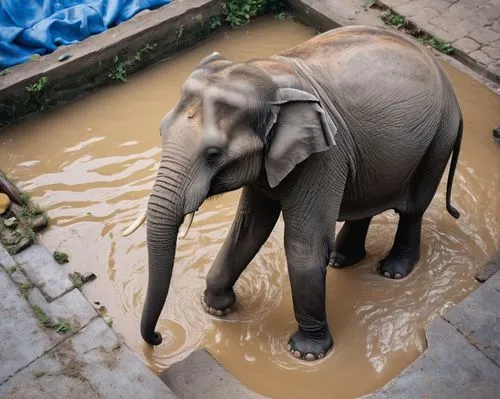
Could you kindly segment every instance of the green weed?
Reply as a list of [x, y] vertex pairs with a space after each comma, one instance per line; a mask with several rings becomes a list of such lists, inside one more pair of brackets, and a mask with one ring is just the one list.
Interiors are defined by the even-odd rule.
[[155, 43], [151, 45], [150, 44], [146, 44], [145, 46], [138, 50], [134, 58], [136, 61], [140, 62], [142, 61], [148, 56], [156, 50], [157, 44]]
[[42, 77], [36, 82], [30, 85], [25, 87], [26, 91], [32, 95], [38, 95], [42, 93], [46, 88], [48, 84], [48, 79], [46, 76]]
[[72, 328], [71, 327], [68, 323], [61, 321], [60, 321], [54, 325], [53, 328], [56, 332], [60, 333], [64, 333], [71, 332]]
[[451, 43], [443, 41], [437, 38], [430, 36], [427, 37], [423, 39], [423, 43], [429, 45], [439, 52], [446, 54], [451, 54], [455, 51]]
[[33, 288], [34, 286], [31, 282], [28, 282], [21, 284], [19, 287], [20, 290], [22, 295], [25, 296], [28, 294], [29, 290]]
[[57, 263], [60, 264], [64, 264], [69, 262], [69, 257], [66, 253], [58, 251], [54, 251], [53, 256]]
[[386, 24], [391, 26], [396, 29], [400, 29], [401, 28], [406, 24], [406, 20], [405, 17], [397, 13], [390, 8], [388, 9], [382, 13], [381, 18]]
[[127, 74], [126, 67], [123, 61], [121, 61], [119, 57], [115, 55], [114, 61], [114, 65], [113, 70], [107, 75], [110, 79], [119, 81], [123, 82], [127, 82]]
[[209, 21], [211, 31], [216, 29], [222, 25], [222, 22], [220, 16], [213, 16], [215, 17], [211, 17]]
[[38, 306], [34, 304], [33, 310], [35, 314], [39, 321], [44, 327], [52, 329], [59, 333], [66, 333], [72, 331], [72, 327], [66, 322], [60, 320], [56, 323], [51, 322], [49, 318], [45, 312]]
[[34, 231], [31, 227], [26, 226], [24, 229], [24, 232], [27, 238], [29, 239], [30, 243], [34, 243], [36, 238], [36, 234]]
[[15, 273], [17, 271], [17, 267], [15, 266], [13, 267], [11, 267], [10, 270], [11, 273]]
[[285, 6], [285, 2], [281, 0], [227, 0], [224, 6], [225, 21], [233, 28], [245, 25], [254, 17], [261, 14], [266, 10], [270, 10], [278, 14], [284, 10]]
[[2, 77], [6, 76], [11, 72], [8, 70], [4, 70], [0, 72], [0, 77]]
[[50, 320], [46, 313], [38, 306], [34, 304], [33, 309], [35, 315], [43, 326], [48, 328], [52, 328], [53, 324]]

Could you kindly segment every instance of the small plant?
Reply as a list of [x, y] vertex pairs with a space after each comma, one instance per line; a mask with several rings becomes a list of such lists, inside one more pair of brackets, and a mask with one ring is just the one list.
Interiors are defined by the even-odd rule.
[[451, 54], [455, 51], [451, 43], [443, 41], [434, 37], [429, 37], [423, 40], [424, 44], [430, 45], [432, 47], [436, 50], [442, 53], [447, 54]]
[[64, 264], [69, 262], [69, 257], [66, 253], [58, 251], [54, 251], [53, 256], [57, 263], [60, 264]]
[[138, 50], [134, 58], [136, 61], [140, 62], [156, 50], [157, 44], [155, 43], [151, 45], [150, 44], [146, 44], [145, 46]]
[[36, 305], [32, 307], [35, 314], [35, 315], [43, 326], [49, 328], [51, 328], [53, 325], [46, 313], [38, 306]]
[[12, 273], [15, 273], [17, 270], [17, 268], [18, 267], [14, 266], [10, 268], [10, 272]]
[[41, 371], [35, 371], [34, 373], [33, 371], [33, 375], [35, 378], [39, 378], [45, 375], [45, 372]]
[[45, 89], [48, 84], [48, 79], [46, 76], [42, 77], [36, 82], [30, 85], [25, 87], [26, 91], [31, 95], [33, 96], [40, 95]]
[[29, 290], [33, 288], [34, 286], [31, 282], [27, 282], [22, 284], [19, 286], [21, 292], [23, 296], [26, 296], [28, 294]]
[[210, 18], [209, 22], [211, 31], [216, 29], [222, 25], [222, 22], [220, 16], [215, 16], [211, 18]]
[[0, 77], [2, 77], [6, 76], [10, 73], [9, 70], [4, 70], [0, 72]]
[[53, 327], [57, 333], [64, 333], [71, 332], [72, 328], [71, 327], [68, 323], [61, 321], [60, 321], [54, 325]]
[[22, 209], [22, 216], [24, 216], [26, 218], [33, 218], [43, 213], [43, 210], [37, 205], [30, 206], [28, 205], [24, 205]]
[[71, 326], [65, 322], [60, 320], [56, 323], [51, 322], [47, 315], [38, 305], [33, 306], [33, 310], [35, 314], [39, 321], [44, 327], [52, 329], [59, 333], [66, 333], [72, 330]]
[[21, 204], [24, 208], [25, 207], [29, 206], [31, 198], [30, 195], [24, 192], [22, 192], [21, 195]]
[[406, 25], [406, 21], [405, 17], [397, 13], [391, 9], [389, 7], [389, 9], [383, 12], [381, 16], [381, 18], [386, 24], [391, 26], [396, 29], [399, 29]]
[[25, 235], [28, 239], [30, 243], [34, 243], [36, 238], [36, 234], [32, 228], [27, 226], [25, 226], [24, 229], [24, 233]]
[[73, 285], [73, 287], [78, 289], [82, 287], [83, 286], [83, 282], [81, 274], [77, 272], [73, 272], [68, 274], [68, 276]]
[[289, 18], [290, 16], [288, 12], [284, 11], [281, 12], [275, 15], [275, 19], [281, 21], [283, 21]]
[[127, 82], [127, 74], [126, 67], [123, 61], [121, 61], [119, 57], [115, 55], [114, 62], [114, 67], [112, 71], [108, 74], [109, 78], [113, 80], [118, 80], [122, 82]]
[[245, 25], [249, 22], [251, 18], [257, 15], [265, 9], [266, 4], [266, 0], [227, 0], [225, 5], [226, 23], [227, 21], [232, 28]]

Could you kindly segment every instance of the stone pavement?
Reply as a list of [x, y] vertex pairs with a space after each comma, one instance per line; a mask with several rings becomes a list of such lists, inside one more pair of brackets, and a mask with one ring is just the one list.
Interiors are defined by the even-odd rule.
[[435, 319], [426, 329], [428, 348], [417, 360], [398, 376], [377, 392], [363, 397], [365, 399], [410, 398], [498, 399], [500, 391], [500, 272], [497, 272], [465, 299], [443, 316]]
[[381, 0], [380, 3], [390, 7], [398, 13], [404, 16], [419, 28], [442, 40], [452, 43], [453, 47], [458, 50], [457, 58], [472, 67], [479, 69], [489, 78], [500, 84], [500, 0]]
[[168, 387], [143, 364], [140, 360], [117, 336], [80, 292], [67, 277], [68, 271], [54, 261], [51, 253], [42, 246], [34, 245], [12, 258], [0, 244], [0, 397], [8, 399], [83, 398], [175, 398]]

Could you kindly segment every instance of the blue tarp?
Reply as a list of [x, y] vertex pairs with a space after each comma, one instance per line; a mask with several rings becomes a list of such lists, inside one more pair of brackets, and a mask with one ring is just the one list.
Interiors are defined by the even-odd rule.
[[171, 0], [83, 0], [79, 1], [71, 0], [0, 0], [0, 69], [24, 62], [34, 54], [46, 54], [55, 50], [58, 46], [71, 44], [82, 40], [91, 35], [97, 34], [130, 18], [144, 9], [153, 9], [171, 2]]

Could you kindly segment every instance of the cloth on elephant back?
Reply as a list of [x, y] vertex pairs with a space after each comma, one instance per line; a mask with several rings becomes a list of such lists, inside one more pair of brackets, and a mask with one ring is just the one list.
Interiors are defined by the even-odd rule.
[[156, 8], [172, 2], [171, 0], [30, 0], [1, 0], [0, 5], [0, 70], [26, 61], [35, 54], [43, 55], [54, 51], [58, 46], [72, 44], [82, 40], [89, 36], [100, 33], [129, 19], [142, 10]]

